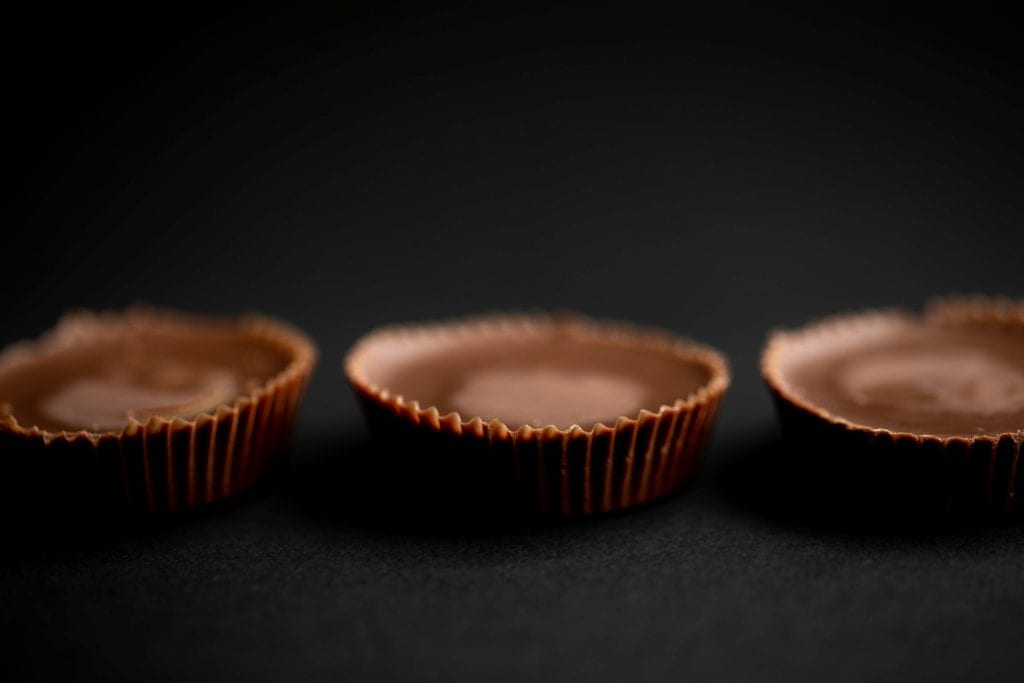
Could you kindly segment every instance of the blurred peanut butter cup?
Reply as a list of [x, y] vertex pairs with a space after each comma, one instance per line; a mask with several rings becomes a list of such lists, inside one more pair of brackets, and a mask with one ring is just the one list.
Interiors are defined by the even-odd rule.
[[304, 335], [284, 323], [261, 317], [222, 319], [148, 309], [132, 309], [125, 312], [77, 313], [63, 317], [56, 328], [38, 340], [12, 345], [0, 355], [0, 471], [4, 489], [35, 502], [164, 511], [191, 508], [232, 497], [256, 484], [285, 451], [299, 404], [317, 355], [315, 347]]
[[1024, 441], [1024, 302], [974, 297], [936, 300], [919, 316], [897, 311], [870, 312], [832, 317], [798, 330], [772, 334], [762, 356], [762, 373], [774, 399], [785, 435], [804, 463], [821, 475], [812, 485], [851, 494], [856, 498], [912, 507], [1002, 512], [1020, 507], [1017, 492], [1024, 491], [1024, 468], [1018, 466]]
[[556, 517], [571, 517], [621, 509], [651, 501], [679, 489], [693, 473], [729, 379], [726, 360], [714, 350], [661, 332], [571, 315], [489, 316], [446, 323], [386, 328], [371, 333], [357, 343], [345, 359], [345, 372], [381, 447], [385, 476], [424, 505], [482, 505]]

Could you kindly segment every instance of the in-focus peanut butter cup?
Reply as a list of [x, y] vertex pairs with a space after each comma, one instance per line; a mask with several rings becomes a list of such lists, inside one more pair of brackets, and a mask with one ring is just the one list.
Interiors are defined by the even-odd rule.
[[284, 323], [261, 317], [222, 319], [141, 308], [119, 313], [76, 313], [64, 317], [56, 328], [38, 340], [16, 344], [0, 353], [0, 473], [5, 488], [44, 504], [121, 504], [134, 509], [165, 511], [194, 507], [230, 497], [256, 484], [286, 448], [299, 403], [318, 353], [307, 337]]
[[817, 466], [830, 462], [830, 475], [842, 481], [816, 483], [823, 487], [855, 481], [863, 497], [881, 496], [887, 500], [955, 508], [1006, 510], [1018, 507], [1016, 492], [1024, 489], [1024, 468], [1018, 467], [1024, 436], [1024, 302], [982, 298], [938, 299], [920, 316], [895, 311], [862, 313], [833, 317], [792, 332], [772, 334], [762, 356], [762, 374], [774, 398], [784, 431], [794, 445], [801, 448]]
[[347, 377], [387, 458], [395, 460], [390, 475], [421, 484], [421, 498], [471, 500], [532, 513], [567, 517], [617, 510], [657, 499], [679, 488], [693, 472], [718, 405], [730, 382], [726, 360], [714, 350], [658, 331], [590, 320], [576, 315], [490, 316], [447, 323], [386, 328], [370, 333], [356, 344], [344, 361]]

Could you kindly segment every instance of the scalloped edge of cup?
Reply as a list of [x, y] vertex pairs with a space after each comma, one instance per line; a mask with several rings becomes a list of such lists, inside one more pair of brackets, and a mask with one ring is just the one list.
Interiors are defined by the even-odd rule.
[[[570, 517], [623, 509], [668, 495], [686, 483], [706, 442], [718, 406], [730, 383], [729, 366], [723, 355], [713, 349], [659, 329], [594, 319], [574, 313], [540, 314], [493, 314], [431, 323], [390, 326], [374, 330], [357, 341], [343, 361], [346, 376], [377, 438], [394, 443], [396, 434], [399, 449], [435, 452], [453, 438], [463, 440], [459, 450], [470, 453], [470, 459], [489, 463], [482, 469], [505, 473], [497, 478], [513, 484], [516, 506], [544, 515]], [[584, 338], [598, 338], [604, 343], [655, 348], [678, 355], [681, 360], [703, 363], [710, 377], [698, 390], [654, 409], [641, 409], [637, 416], [620, 416], [613, 425], [597, 423], [587, 428], [575, 424], [567, 428], [523, 425], [513, 430], [499, 419], [466, 418], [456, 411], [443, 414], [434, 406], [423, 407], [417, 400], [398, 395], [367, 377], [360, 363], [371, 345], [382, 340], [409, 342], [454, 339], [468, 335], [549, 334], [553, 328]]]
[[77, 311], [63, 316], [55, 327], [37, 339], [18, 342], [0, 352], [0, 371], [27, 360], [38, 361], [85, 340], [116, 337], [132, 329], [187, 331], [199, 327], [207, 333], [214, 331], [246, 335], [289, 356], [288, 364], [264, 383], [211, 411], [190, 418], [153, 416], [142, 422], [131, 417], [123, 429], [102, 431], [54, 431], [20, 425], [9, 407], [0, 421], [0, 441], [5, 452], [23, 451], [21, 458], [42, 458], [40, 465], [48, 467], [44, 480], [31, 482], [43, 500], [52, 489], [55, 497], [67, 494], [58, 487], [74, 486], [74, 482], [59, 482], [62, 466], [52, 467], [48, 461], [65, 462], [69, 470], [94, 473], [104, 491], [80, 492], [85, 499], [117, 499], [128, 508], [158, 512], [192, 508], [229, 498], [254, 486], [286, 450], [301, 400], [318, 357], [316, 346], [308, 337], [287, 323], [263, 315], [212, 316], [139, 306], [120, 311]]

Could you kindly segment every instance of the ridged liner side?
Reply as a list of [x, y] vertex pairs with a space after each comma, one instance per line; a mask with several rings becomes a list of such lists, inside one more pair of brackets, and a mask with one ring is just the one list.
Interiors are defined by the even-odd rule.
[[1024, 331], [1024, 301], [977, 296], [934, 299], [927, 305], [922, 318], [898, 311], [873, 311], [834, 316], [794, 331], [773, 332], [761, 355], [761, 373], [773, 398], [784, 433], [793, 445], [805, 449], [812, 459], [827, 462], [827, 470], [834, 481], [815, 482], [822, 486], [849, 484], [847, 478], [860, 488], [864, 499], [880, 496], [904, 506], [990, 512], [1019, 511], [1022, 505], [1016, 492], [1024, 490], [1024, 467], [1019, 466], [1024, 442], [1024, 424], [1017, 432], [971, 437], [942, 437], [899, 432], [852, 423], [801, 398], [790, 388], [780, 367], [783, 356], [793, 349], [815, 344], [817, 340], [874, 331], [882, 332], [907, 326], [932, 325], [980, 325]]
[[[529, 514], [559, 517], [572, 517], [613, 511], [659, 499], [680, 488], [692, 475], [708, 436], [719, 404], [730, 382], [726, 360], [712, 349], [658, 331], [619, 323], [602, 323], [574, 315], [523, 315], [519, 316], [493, 316], [428, 325], [386, 328], [372, 333], [360, 340], [345, 359], [345, 372], [376, 438], [388, 447], [387, 455], [402, 462], [395, 468], [407, 479], [418, 477], [433, 484], [444, 482], [435, 495], [467, 499], [474, 498], [514, 506]], [[425, 407], [374, 383], [365, 375], [361, 362], [364, 353], [383, 338], [408, 343], [448, 343], [463, 338], [546, 335], [556, 328], [560, 334], [599, 339], [602, 343], [668, 351], [689, 362], [702, 362], [709, 370], [710, 380], [696, 392], [652, 411], [643, 409], [636, 417], [621, 416], [614, 425], [597, 424], [587, 430], [577, 425], [568, 428], [524, 426], [513, 430], [497, 419], [488, 422], [454, 412], [442, 416], [434, 405]]]
[[160, 332], [241, 335], [284, 353], [292, 359], [276, 376], [214, 412], [189, 419], [153, 417], [142, 423], [132, 418], [125, 429], [111, 432], [71, 431], [56, 432], [20, 426], [8, 408], [0, 412], [0, 456], [5, 460], [3, 483], [21, 497], [42, 505], [99, 505], [160, 512], [187, 509], [226, 499], [252, 487], [286, 453], [299, 406], [317, 357], [316, 347], [304, 334], [284, 323], [260, 316], [220, 319], [137, 307], [124, 312], [82, 312], [64, 316], [56, 328], [38, 340], [16, 344], [0, 354], [0, 370], [28, 360], [38, 361], [74, 345], [116, 338], [132, 330], [145, 329], [148, 335]]

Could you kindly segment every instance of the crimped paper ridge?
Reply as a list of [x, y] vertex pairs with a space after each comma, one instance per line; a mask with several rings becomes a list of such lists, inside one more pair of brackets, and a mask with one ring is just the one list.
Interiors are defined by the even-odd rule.
[[[390, 452], [436, 454], [447, 449], [452, 439], [459, 439], [458, 450], [478, 461], [488, 460], [506, 475], [503, 481], [475, 480], [480, 486], [514, 484], [513, 498], [528, 511], [567, 517], [613, 511], [661, 498], [682, 486], [691, 475], [710, 431], [720, 394], [685, 408], [675, 407], [655, 413], [644, 411], [637, 420], [621, 418], [612, 429], [601, 424], [589, 431], [576, 426], [564, 431], [554, 428], [508, 430], [500, 421], [473, 423], [474, 428], [458, 430], [454, 420], [432, 424], [415, 422], [415, 413], [394, 411], [392, 406], [380, 403], [375, 396], [356, 390], [375, 435], [390, 447]], [[491, 469], [484, 462], [466, 463], [483, 471]], [[459, 475], [472, 480], [466, 470]]]
[[[390, 328], [370, 334], [356, 345], [346, 360], [346, 373], [374, 433], [389, 449], [382, 457], [398, 454], [413, 458], [418, 452], [441, 461], [453, 454], [459, 459], [455, 476], [467, 486], [492, 487], [528, 513], [569, 517], [614, 511], [658, 499], [680, 488], [692, 475], [709, 434], [714, 415], [729, 382], [727, 365], [720, 355], [710, 349], [655, 330], [589, 320], [581, 317], [494, 316], [425, 327]], [[443, 416], [433, 405], [425, 408], [369, 381], [358, 365], [363, 348], [381, 335], [403, 335], [412, 340], [427, 335], [523, 334], [556, 324], [576, 324], [578, 333], [601, 335], [602, 341], [677, 350], [685, 359], [706, 362], [712, 378], [694, 393], [651, 411], [642, 409], [637, 416], [621, 416], [612, 427], [599, 423], [585, 429], [577, 424], [567, 429], [525, 425], [513, 430], [497, 419], [485, 422], [478, 417], [467, 418], [454, 411]]]
[[[0, 354], [0, 368], [28, 357], [45, 357], [81, 340], [120, 334], [124, 327], [144, 326], [150, 332], [163, 328], [180, 331], [190, 325], [249, 335], [255, 340], [274, 346], [292, 356], [287, 366], [267, 382], [211, 413], [189, 419], [153, 417], [142, 423], [132, 418], [123, 430], [106, 432], [78, 431], [51, 432], [34, 427], [22, 428], [13, 415], [0, 419], [0, 453], [21, 459], [27, 467], [40, 466], [64, 486], [75, 471], [100, 489], [93, 493], [80, 490], [81, 498], [118, 499], [130, 508], [157, 512], [189, 508], [224, 499], [250, 488], [286, 452], [299, 407], [317, 356], [315, 345], [289, 325], [269, 318], [251, 316], [239, 319], [220, 319], [168, 311], [137, 308], [125, 312], [79, 313], [64, 318], [54, 330], [35, 341], [20, 343]], [[26, 482], [26, 486], [40, 486], [40, 497], [45, 498], [46, 481]]]
[[791, 437], [812, 442], [822, 450], [850, 454], [872, 454], [879, 463], [883, 457], [913, 468], [909, 470], [907, 497], [929, 497], [947, 507], [1009, 511], [1024, 508], [1017, 493], [1024, 490], [1024, 467], [1020, 463], [1024, 442], [1024, 424], [1016, 432], [994, 435], [940, 437], [900, 432], [853, 423], [797, 396], [790, 388], [779, 366], [782, 354], [792, 347], [851, 332], [862, 332], [925, 323], [943, 325], [990, 325], [1024, 330], [1024, 301], [979, 296], [934, 299], [928, 303], [922, 319], [900, 311], [871, 311], [834, 316], [794, 331], [772, 333], [762, 354], [761, 371], [776, 406], [784, 431]]

